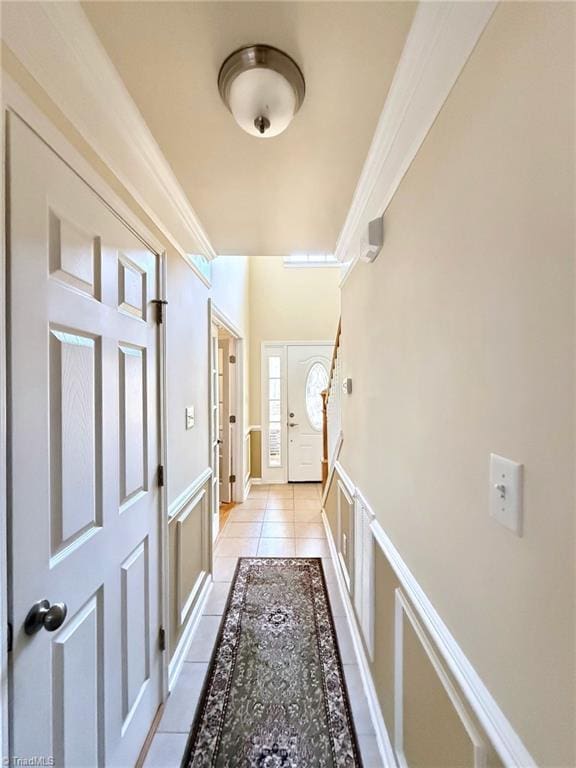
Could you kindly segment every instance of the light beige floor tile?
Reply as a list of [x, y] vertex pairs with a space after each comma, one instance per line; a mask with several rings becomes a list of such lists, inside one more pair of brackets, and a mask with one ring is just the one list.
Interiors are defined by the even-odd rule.
[[268, 496], [269, 490], [261, 488], [252, 488], [247, 496], [248, 500], [261, 498], [263, 496]]
[[302, 510], [298, 508], [297, 502], [295, 502], [294, 521], [298, 523], [321, 523], [322, 519], [321, 512], [312, 510]]
[[274, 509], [265, 511], [265, 522], [281, 522], [294, 523], [294, 513], [290, 510], [281, 510]]
[[266, 508], [267, 500], [267, 496], [264, 496], [256, 498], [249, 499], [233, 508], [235, 510], [260, 510]]
[[261, 534], [262, 524], [261, 522], [228, 522], [224, 528], [221, 535], [226, 538], [259, 538]]
[[295, 487], [294, 492], [294, 497], [296, 498], [311, 499], [315, 500], [320, 498], [321, 494], [319, 490], [314, 488], [303, 488]]
[[230, 512], [228, 520], [230, 522], [262, 522], [265, 518], [265, 509], [258, 510], [254, 509], [235, 509]]
[[272, 498], [293, 498], [293, 491], [290, 487], [280, 486], [279, 485], [277, 489], [273, 489], [268, 492], [268, 496]]
[[320, 523], [301, 523], [296, 523], [294, 528], [295, 538], [306, 539], [306, 538], [313, 539], [325, 539], [325, 533], [324, 526]]
[[226, 538], [222, 537], [219, 541], [216, 548], [215, 555], [217, 557], [244, 556], [244, 557], [255, 556], [257, 550], [258, 538]]
[[269, 510], [272, 509], [282, 509], [294, 511], [294, 503], [293, 499], [287, 498], [275, 499], [269, 498], [266, 508]]
[[231, 586], [231, 582], [214, 582], [203, 609], [203, 615], [216, 616], [221, 616], [224, 612], [227, 602]]
[[217, 615], [201, 615], [186, 657], [186, 661], [195, 662], [209, 662], [211, 658], [221, 622], [221, 616]]
[[164, 712], [158, 728], [158, 732], [176, 732], [188, 734], [192, 724], [208, 667], [208, 663], [191, 663], [185, 662], [183, 666], [173, 691], [168, 698]]
[[296, 539], [296, 556], [301, 557], [324, 557], [328, 558], [330, 555], [326, 540], [318, 539]]
[[238, 561], [238, 556], [216, 556], [214, 560], [213, 578], [215, 582], [231, 582], [235, 573]]
[[157, 732], [154, 736], [144, 763], [144, 768], [180, 768], [188, 737], [187, 733], [163, 733]]
[[259, 543], [258, 552], [258, 556], [265, 557], [295, 557], [295, 546], [294, 539], [289, 539], [261, 538]]
[[269, 538], [285, 538], [294, 539], [294, 524], [291, 522], [264, 522], [262, 528], [262, 537]]
[[321, 509], [321, 504], [319, 499], [315, 500], [305, 499], [294, 499], [294, 508], [301, 510], [310, 510], [319, 512]]

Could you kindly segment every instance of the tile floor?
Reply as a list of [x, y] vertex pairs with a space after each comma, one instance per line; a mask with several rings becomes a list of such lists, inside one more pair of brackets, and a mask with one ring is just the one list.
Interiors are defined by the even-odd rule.
[[320, 511], [321, 498], [319, 484], [254, 486], [246, 502], [235, 506], [230, 513], [217, 541], [214, 565], [214, 582], [177, 683], [166, 704], [165, 710], [145, 761], [144, 768], [178, 768], [193, 720], [237, 562], [239, 556], [283, 556], [322, 557], [341, 657], [364, 768], [381, 768], [381, 762], [349, 630], [325, 536]]

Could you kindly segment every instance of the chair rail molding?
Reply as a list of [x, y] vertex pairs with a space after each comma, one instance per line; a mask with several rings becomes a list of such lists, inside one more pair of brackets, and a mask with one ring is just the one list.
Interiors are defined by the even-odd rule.
[[[372, 519], [370, 526], [374, 539], [374, 545], [380, 548], [396, 575], [415, 617], [430, 637], [434, 647], [456, 682], [461, 693], [506, 768], [537, 768], [537, 764], [506, 717], [425, 593], [377, 519], [373, 508], [340, 463], [336, 460], [333, 473], [346, 487], [349, 493]], [[395, 754], [384, 722], [365, 653], [361, 641], [361, 629], [357, 621], [349, 594], [345, 588], [345, 579], [339, 567], [339, 558], [324, 508], [322, 517], [341, 593], [343, 597], [353, 636], [355, 646], [358, 641], [357, 653], [383, 760]], [[390, 765], [397, 765], [395, 759]]]
[[217, 255], [197, 215], [82, 8], [79, 2], [55, 3], [44, 0], [39, 2], [7, 4], [3, 9], [2, 38], [21, 63], [36, 80], [64, 115], [115, 175], [167, 239], [201, 278], [206, 280], [190, 260], [189, 254], [200, 254], [211, 260]]
[[441, 3], [419, 3], [385, 103], [344, 224], [339, 236], [335, 252], [337, 259], [348, 265], [343, 269], [342, 286], [358, 260], [361, 238], [370, 220], [383, 215], [492, 15], [498, 3], [488, 0], [480, 3], [447, 2]]
[[537, 764], [521, 740], [440, 616], [378, 521], [374, 519], [371, 526], [375, 541], [387, 558], [399, 581], [404, 592], [421, 624], [428, 633], [444, 662], [458, 684], [461, 691], [494, 748], [507, 768], [537, 768]]

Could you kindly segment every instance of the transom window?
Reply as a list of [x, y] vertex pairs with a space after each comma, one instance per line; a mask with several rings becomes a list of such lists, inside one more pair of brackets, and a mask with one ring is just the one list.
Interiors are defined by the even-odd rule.
[[294, 254], [283, 258], [285, 268], [286, 267], [340, 267], [342, 265], [333, 254]]

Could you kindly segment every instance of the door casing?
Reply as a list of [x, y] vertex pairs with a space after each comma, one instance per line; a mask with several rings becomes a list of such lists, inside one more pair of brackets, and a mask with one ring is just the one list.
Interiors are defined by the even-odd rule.
[[308, 340], [282, 341], [262, 341], [260, 357], [261, 409], [261, 427], [262, 431], [261, 450], [262, 484], [284, 484], [288, 482], [288, 430], [284, 421], [281, 442], [281, 448], [284, 459], [280, 468], [269, 468], [267, 463], [266, 454], [268, 426], [267, 404], [266, 393], [267, 389], [266, 382], [266, 367], [264, 363], [268, 351], [272, 349], [278, 349], [284, 362], [282, 373], [284, 408], [286, 404], [288, 346], [328, 346], [333, 347], [333, 341], [319, 340]]
[[[2, 113], [1, 136], [2, 174], [0, 200], [2, 218], [7, 234], [6, 177], [8, 142], [7, 116], [10, 111], [19, 116], [92, 190], [111, 211], [159, 258], [158, 299], [166, 300], [166, 253], [164, 247], [112, 189], [15, 82], [2, 72]], [[9, 500], [7, 447], [9, 418], [7, 411], [7, 365], [8, 361], [7, 336], [9, 313], [6, 279], [8, 241], [6, 236], [0, 244], [0, 301], [7, 311], [0, 313], [0, 354], [2, 362], [0, 366], [0, 676], [0, 743], [1, 757], [5, 760], [10, 758], [11, 748], [9, 736], [11, 712], [8, 645], [10, 570], [11, 554], [8, 550]], [[165, 484], [160, 490], [159, 518], [160, 538], [159, 556], [160, 612], [163, 627], [168, 628], [168, 569], [167, 489]], [[159, 330], [158, 357], [158, 383], [159, 451], [161, 465], [167, 466], [166, 416], [166, 312]], [[164, 652], [162, 662], [162, 701], [166, 699], [168, 692], [168, 654]]]
[[[231, 454], [235, 469], [236, 481], [233, 486], [232, 495], [232, 501], [242, 503], [246, 497], [246, 460], [243, 435], [244, 425], [244, 384], [245, 346], [243, 333], [217, 305], [211, 297], [208, 303], [208, 348], [209, 354], [208, 367], [209, 385], [208, 421], [212, 432], [212, 411], [213, 407], [211, 379], [214, 362], [212, 358], [212, 325], [218, 325], [224, 328], [234, 339], [236, 360], [233, 386], [234, 398], [231, 406], [236, 417], [236, 427]], [[211, 499], [213, 540], [217, 537], [219, 528], [219, 509], [214, 498]], [[210, 434], [210, 465], [214, 474], [216, 470], [211, 442], [214, 435]]]

